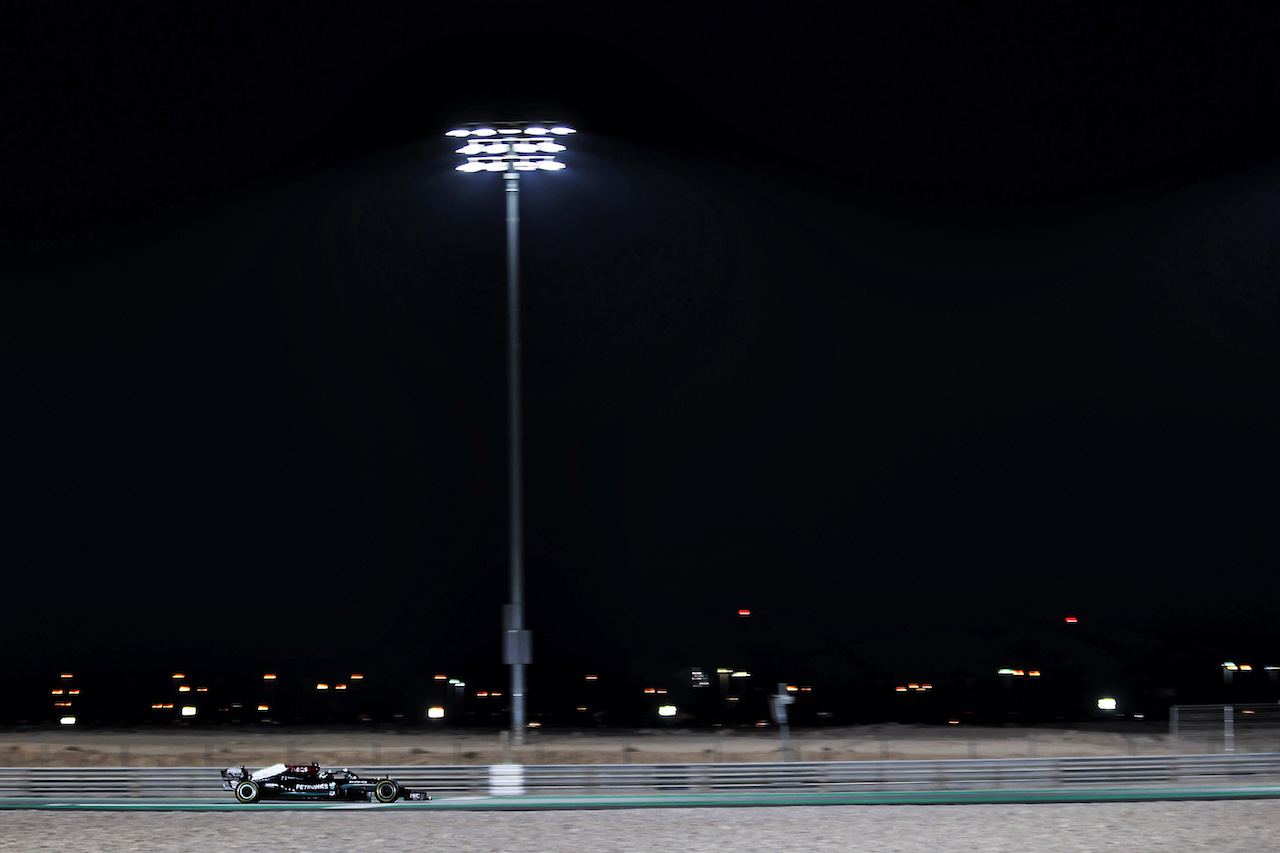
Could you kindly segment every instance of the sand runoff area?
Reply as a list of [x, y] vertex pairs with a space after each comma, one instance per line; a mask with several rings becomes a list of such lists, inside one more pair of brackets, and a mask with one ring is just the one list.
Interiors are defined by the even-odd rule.
[[[527, 764], [628, 764], [723, 762], [767, 762], [784, 760], [778, 729], [629, 730], [531, 730], [524, 746], [512, 747], [504, 731], [407, 728], [332, 729], [208, 727], [193, 726], [149, 729], [31, 728], [0, 729], [0, 766], [19, 767], [132, 766], [136, 767], [260, 765], [317, 761], [328, 766], [484, 765], [511, 762]], [[1154, 728], [1130, 731], [1097, 731], [1070, 729], [996, 729], [881, 725], [792, 731], [789, 741], [788, 760], [823, 761], [1155, 755], [1169, 753], [1168, 735]], [[1184, 752], [1215, 752], [1211, 744], [1180, 750]]]

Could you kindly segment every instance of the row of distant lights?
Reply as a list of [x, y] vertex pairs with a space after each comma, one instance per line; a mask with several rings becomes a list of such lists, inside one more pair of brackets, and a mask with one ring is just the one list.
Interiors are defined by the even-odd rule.
[[[1238, 671], [1247, 672], [1253, 670], [1253, 666], [1248, 664], [1237, 664], [1228, 660], [1220, 665], [1227, 671]], [[1280, 666], [1264, 666], [1262, 671], [1276, 671], [1280, 670]]]

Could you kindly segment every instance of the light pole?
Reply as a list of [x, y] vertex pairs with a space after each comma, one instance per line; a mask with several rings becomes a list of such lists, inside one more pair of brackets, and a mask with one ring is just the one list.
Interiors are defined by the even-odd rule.
[[555, 171], [566, 167], [554, 157], [566, 148], [555, 140], [576, 131], [558, 123], [521, 122], [472, 123], [447, 132], [447, 136], [468, 140], [456, 153], [467, 155], [467, 162], [455, 168], [463, 172], [499, 172], [503, 174], [506, 195], [508, 310], [508, 357], [510, 600], [503, 612], [503, 663], [510, 666], [511, 722], [511, 740], [514, 745], [523, 743], [526, 724], [526, 698], [525, 667], [531, 664], [531, 633], [525, 628], [523, 593], [523, 525], [520, 382], [518, 240], [519, 224], [519, 185], [521, 172], [540, 170]]

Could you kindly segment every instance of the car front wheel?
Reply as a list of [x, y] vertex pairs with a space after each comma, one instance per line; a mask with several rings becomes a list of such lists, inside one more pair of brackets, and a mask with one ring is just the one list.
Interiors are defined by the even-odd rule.
[[238, 801], [242, 803], [255, 803], [260, 799], [261, 791], [257, 782], [250, 780], [244, 780], [237, 784], [234, 789], [234, 793]]
[[378, 802], [385, 803], [389, 803], [395, 801], [399, 796], [400, 792], [398, 784], [391, 780], [383, 780], [378, 782], [374, 789], [374, 795]]

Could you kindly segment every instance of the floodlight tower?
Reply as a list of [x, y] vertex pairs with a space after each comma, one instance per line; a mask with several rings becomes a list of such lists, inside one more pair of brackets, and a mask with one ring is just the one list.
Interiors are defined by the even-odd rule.
[[515, 744], [523, 743], [526, 724], [526, 694], [525, 667], [531, 664], [531, 632], [525, 628], [523, 593], [523, 524], [520, 386], [518, 240], [519, 216], [518, 195], [521, 172], [539, 170], [556, 171], [566, 167], [554, 157], [566, 147], [555, 140], [576, 131], [572, 128], [549, 122], [472, 123], [447, 132], [447, 136], [468, 140], [456, 153], [467, 155], [467, 162], [455, 168], [463, 172], [503, 172], [506, 197], [508, 306], [508, 353], [510, 602], [503, 608], [503, 663], [510, 666], [511, 741]]

